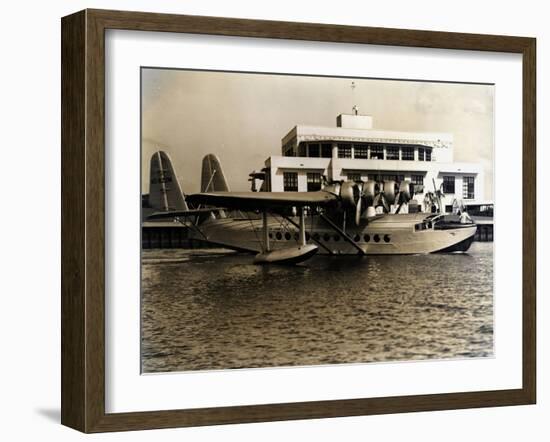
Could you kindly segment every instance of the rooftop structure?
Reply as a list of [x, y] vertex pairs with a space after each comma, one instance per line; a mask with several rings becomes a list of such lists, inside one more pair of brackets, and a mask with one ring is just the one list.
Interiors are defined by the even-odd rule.
[[336, 127], [296, 125], [282, 139], [282, 155], [269, 157], [265, 163], [265, 179], [264, 190], [279, 191], [318, 191], [323, 185], [322, 175], [329, 180], [381, 181], [388, 180], [408, 180], [424, 190], [414, 197], [421, 210], [428, 210], [424, 202], [426, 193], [434, 190], [433, 181], [438, 190], [441, 186], [445, 195], [442, 201], [448, 211], [455, 207], [484, 200], [484, 171], [480, 163], [455, 162], [453, 152], [453, 135], [447, 133], [390, 131], [373, 129], [373, 118], [367, 115], [351, 114], [340, 114], [336, 120]]

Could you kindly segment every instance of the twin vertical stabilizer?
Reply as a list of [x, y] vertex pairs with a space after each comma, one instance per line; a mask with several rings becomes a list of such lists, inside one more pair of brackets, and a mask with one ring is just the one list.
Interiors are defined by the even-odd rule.
[[[152, 155], [150, 163], [150, 181], [148, 201], [150, 208], [163, 212], [189, 210], [177, 176], [174, 169], [170, 158], [166, 152], [162, 151], [157, 151]], [[209, 154], [204, 157], [202, 162], [201, 185], [201, 192], [228, 192], [229, 188], [218, 157], [213, 154]]]
[[151, 158], [150, 170], [149, 206], [158, 211], [189, 210], [175, 172], [168, 154], [163, 151], [156, 151]]
[[210, 192], [228, 192], [229, 188], [218, 157], [213, 154], [208, 154], [203, 159], [202, 164], [201, 187], [201, 193]]

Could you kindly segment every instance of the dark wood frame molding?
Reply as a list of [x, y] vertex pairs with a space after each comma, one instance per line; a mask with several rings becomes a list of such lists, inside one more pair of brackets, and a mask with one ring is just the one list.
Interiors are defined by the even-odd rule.
[[[346, 416], [528, 404], [536, 402], [536, 42], [533, 38], [286, 22], [100, 10], [85, 10], [62, 18], [62, 339], [62, 424], [86, 432], [98, 432]], [[119, 29], [352, 43], [518, 53], [523, 57], [523, 327], [523, 385], [520, 389], [292, 403], [110, 414], [105, 413], [105, 322], [104, 285], [105, 207], [104, 156], [105, 150], [104, 59], [105, 29]]]

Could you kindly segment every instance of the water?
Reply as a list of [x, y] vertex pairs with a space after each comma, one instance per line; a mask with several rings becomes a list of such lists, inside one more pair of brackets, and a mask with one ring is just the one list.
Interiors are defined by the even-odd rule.
[[332, 257], [317, 256], [296, 267], [252, 265], [252, 256], [221, 250], [143, 250], [142, 276], [142, 372], [157, 372], [286, 366], [457, 358], [493, 356], [493, 244], [475, 242], [467, 254], [440, 254], [409, 256]]

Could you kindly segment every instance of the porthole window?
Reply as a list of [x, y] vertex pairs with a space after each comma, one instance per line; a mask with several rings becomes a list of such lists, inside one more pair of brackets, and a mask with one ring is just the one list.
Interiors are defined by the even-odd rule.
[[286, 240], [290, 240], [291, 238], [291, 234], [288, 232], [285, 233], [285, 238]]
[[324, 241], [328, 242], [330, 239], [330, 235], [327, 233], [325, 233], [323, 237]]
[[374, 241], [378, 243], [380, 240], [380, 236], [377, 234], [376, 233], [373, 237]]
[[313, 235], [313, 239], [317, 241], [321, 240], [320, 239], [320, 235], [318, 233], [314, 233]]
[[310, 235], [307, 231], [305, 234], [306, 241], [309, 241], [310, 239]]
[[369, 234], [365, 234], [364, 236], [364, 240], [365, 242], [369, 242], [370, 240], [370, 236]]
[[281, 240], [282, 238], [282, 236], [281, 232], [277, 232], [276, 234], [276, 238], [277, 240]]
[[334, 237], [334, 241], [338, 241], [340, 240], [340, 236], [337, 234], [335, 234]]
[[271, 232], [269, 232], [269, 238], [272, 239], [273, 239], [273, 233]]
[[299, 235], [296, 231], [294, 234], [294, 239], [297, 241], [299, 239]]
[[387, 234], [383, 236], [385, 237], [383, 238], [386, 243], [389, 243], [391, 239], [390, 237], [391, 236]]
[[354, 241], [357, 242], [361, 241], [360, 240], [360, 235], [356, 234], [354, 237]]

